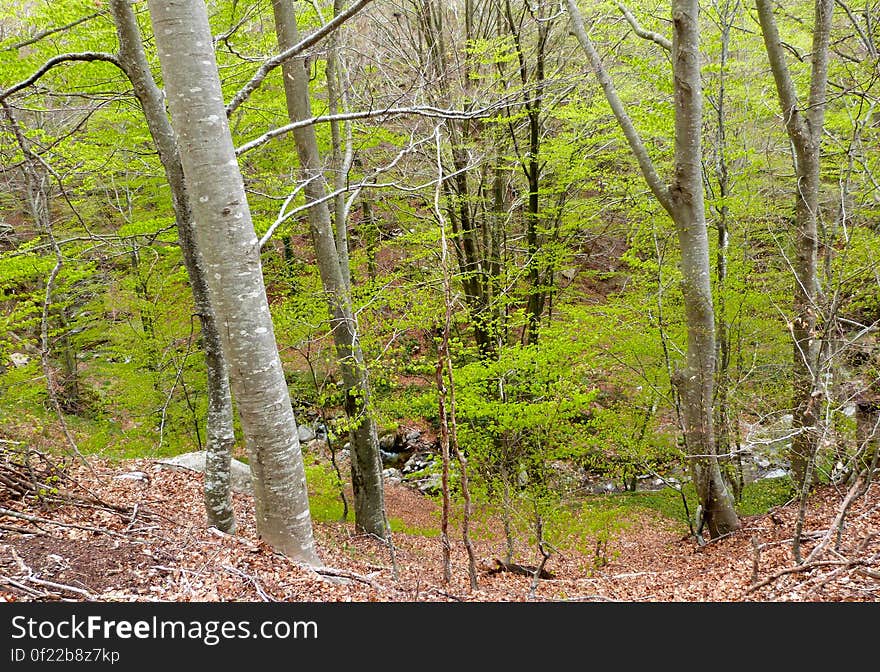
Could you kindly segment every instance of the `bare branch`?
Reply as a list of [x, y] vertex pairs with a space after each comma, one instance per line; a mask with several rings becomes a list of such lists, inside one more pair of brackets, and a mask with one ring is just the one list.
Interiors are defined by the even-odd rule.
[[300, 128], [320, 123], [324, 123], [409, 114], [432, 118], [455, 119], [469, 119], [487, 116], [492, 108], [489, 107], [474, 111], [450, 110], [428, 106], [413, 106], [343, 113], [313, 117], [288, 124], [270, 131], [236, 148], [236, 155], [240, 156], [245, 153], [262, 145], [273, 138], [283, 135]]
[[67, 30], [97, 17], [101, 15], [101, 12], [95, 12], [93, 14], [79, 18], [70, 23], [62, 26], [46, 29], [27, 39], [21, 42], [6, 47], [1, 51], [13, 51], [33, 44], [40, 40], [53, 34]]
[[672, 42], [664, 36], [656, 32], [644, 29], [639, 23], [635, 16], [631, 12], [622, 2], [616, 2], [617, 6], [624, 16], [632, 28], [636, 35], [643, 39], [651, 41], [659, 45], [668, 52], [672, 52]]
[[80, 52], [61, 54], [48, 59], [40, 68], [27, 78], [18, 83], [13, 85], [4, 91], [0, 91], [0, 101], [6, 100], [10, 95], [27, 87], [33, 84], [53, 68], [58, 65], [65, 62], [93, 62], [97, 61], [108, 62], [118, 67], [121, 67], [117, 58], [114, 54], [103, 52]]
[[226, 108], [227, 118], [259, 87], [271, 71], [278, 67], [291, 58], [295, 57], [321, 40], [359, 12], [373, 0], [359, 0], [347, 10], [339, 14], [332, 20], [301, 41], [277, 55], [265, 61], [252, 78], [232, 99]]
[[29, 515], [0, 506], [0, 516], [7, 516], [24, 520], [32, 523], [53, 525], [61, 527], [83, 530], [107, 535], [125, 539], [129, 539], [124, 535], [120, 534], [108, 529], [62, 522], [45, 518]]
[[859, 24], [848, 5], [840, 0], [835, 0], [837, 5], [843, 9], [849, 19], [851, 24], [858, 34], [860, 39], [872, 57], [877, 56], [877, 50], [870, 35], [865, 32]]
[[667, 187], [660, 178], [638, 132], [635, 128], [622, 102], [610, 77], [605, 69], [600, 57], [587, 33], [580, 13], [574, 0], [567, 0], [568, 7], [576, 37], [586, 54], [617, 120], [627, 140], [648, 185], [664, 209], [671, 213], [671, 203]]

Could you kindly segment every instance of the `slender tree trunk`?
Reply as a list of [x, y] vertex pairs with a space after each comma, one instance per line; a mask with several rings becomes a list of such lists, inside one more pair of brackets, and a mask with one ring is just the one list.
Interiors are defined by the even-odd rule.
[[193, 215], [186, 188], [175, 135], [167, 116], [162, 93], [156, 84], [147, 61], [139, 28], [129, 0], [111, 0], [110, 4], [119, 41], [119, 61], [144, 112], [148, 127], [153, 138], [169, 184], [177, 223], [178, 239], [193, 295], [195, 308], [201, 322], [203, 346], [206, 361], [208, 402], [206, 459], [204, 495], [208, 522], [222, 531], [231, 532], [235, 529], [230, 473], [232, 452], [235, 443], [232, 402], [226, 363], [210, 299], [202, 261], [195, 242]]
[[769, 0], [756, 0], [759, 20], [782, 111], [785, 127], [794, 148], [796, 182], [795, 197], [795, 240], [792, 336], [793, 340], [793, 437], [790, 455], [795, 488], [801, 489], [808, 477], [807, 470], [818, 445], [819, 406], [821, 402], [819, 365], [820, 341], [816, 333], [816, 320], [818, 311], [818, 241], [820, 162], [820, 146], [824, 123], [830, 34], [834, 0], [816, 0], [809, 97], [805, 108], [801, 109], [793, 82], [785, 60], [785, 52]]
[[[334, 179], [333, 183], [334, 191], [339, 192], [333, 201], [333, 219], [336, 230], [336, 244], [339, 260], [340, 271], [346, 288], [351, 289], [351, 273], [349, 257], [349, 246], [347, 222], [348, 216], [348, 207], [343, 190], [348, 180], [348, 175], [353, 163], [353, 153], [351, 127], [350, 122], [340, 122], [335, 120], [330, 122]], [[341, 112], [340, 107], [347, 108], [346, 66], [340, 55], [338, 31], [328, 37], [328, 52], [326, 62], [326, 79], [328, 103], [328, 114], [333, 116]], [[344, 5], [343, 0], [333, 0], [334, 16], [340, 15]], [[343, 149], [343, 128], [345, 136]]]
[[[715, 175], [718, 188], [715, 205], [717, 238], [716, 261], [716, 362], [715, 419], [716, 451], [720, 455], [729, 454], [731, 439], [729, 408], [730, 364], [730, 327], [727, 317], [728, 252], [730, 239], [728, 198], [730, 194], [730, 175], [727, 157], [727, 130], [726, 79], [729, 56], [730, 33], [739, 5], [739, 0], [724, 0], [723, 6], [714, 3], [720, 27], [721, 50], [719, 64], [717, 95], [713, 102], [716, 120], [715, 139]], [[739, 500], [742, 490], [742, 471], [738, 456], [734, 465], [736, 475], [729, 474], [735, 498]]]
[[688, 331], [687, 365], [681, 385], [684, 406], [685, 438], [691, 455], [691, 471], [698, 489], [705, 523], [713, 537], [738, 529], [740, 525], [732, 500], [721, 474], [715, 451], [713, 421], [713, 390], [715, 370], [715, 322], [712, 296], [708, 241], [703, 194], [701, 158], [702, 92], [700, 64], [698, 12], [698, 0], [674, 0], [672, 4], [673, 33], [672, 56], [674, 84], [675, 124], [675, 162], [673, 182], [669, 189], [670, 207], [677, 231], [681, 253], [682, 286]]
[[649, 187], [675, 224], [681, 255], [682, 288], [687, 329], [687, 351], [685, 369], [674, 372], [673, 379], [681, 400], [684, 439], [689, 456], [690, 469], [697, 491], [701, 512], [698, 530], [705, 526], [713, 538], [738, 529], [742, 526], [736, 513], [733, 500], [721, 474], [715, 447], [713, 423], [713, 393], [715, 370], [715, 323], [703, 192], [701, 158], [702, 90], [700, 69], [698, 0], [672, 0], [673, 36], [672, 53], [675, 117], [675, 153], [673, 182], [668, 188], [662, 181], [616, 90], [587, 34], [575, 0], [567, 0], [575, 34], [587, 56]]
[[320, 565], [313, 537], [303, 461], [291, 402], [276, 344], [263, 278], [258, 244], [228, 124], [204, 0], [149, 0], [148, 4], [173, 123], [179, 142], [180, 157], [195, 222], [195, 232], [216, 316], [254, 480], [257, 532], [267, 543], [296, 560], [313, 565]]
[[[329, 303], [332, 331], [345, 392], [345, 409], [352, 426], [350, 431], [352, 448], [351, 467], [356, 527], [383, 539], [389, 535], [384, 503], [384, 488], [376, 427], [372, 416], [368, 373], [360, 343], [349, 290], [341, 269], [339, 252], [335, 241], [329, 207], [323, 199], [327, 192], [314, 126], [309, 125], [294, 131], [302, 178], [308, 181], [304, 189], [307, 201], [314, 203], [308, 210], [309, 222], [323, 288]], [[312, 117], [309, 93], [309, 66], [307, 58], [288, 59], [282, 66], [286, 101], [291, 123]], [[292, 0], [272, 0], [279, 48], [284, 51], [300, 41]], [[345, 226], [345, 222], [337, 222], [337, 227]]]

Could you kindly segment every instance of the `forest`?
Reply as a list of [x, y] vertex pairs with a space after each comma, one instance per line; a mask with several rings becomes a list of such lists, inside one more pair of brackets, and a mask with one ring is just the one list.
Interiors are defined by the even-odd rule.
[[25, 0], [0, 6], [0, 600], [8, 602], [272, 601], [872, 602], [880, 600], [880, 4], [872, 0]]

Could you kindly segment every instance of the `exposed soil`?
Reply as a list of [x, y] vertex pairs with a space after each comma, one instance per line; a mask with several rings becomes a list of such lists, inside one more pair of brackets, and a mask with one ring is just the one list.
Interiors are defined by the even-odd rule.
[[[69, 527], [0, 514], [0, 601], [92, 600], [103, 601], [560, 601], [880, 601], [880, 484], [873, 484], [849, 506], [838, 545], [835, 522], [847, 491], [825, 486], [808, 503], [802, 538], [803, 565], [794, 562], [791, 546], [798, 508], [793, 504], [777, 508], [767, 515], [746, 518], [741, 532], [701, 545], [682, 533], [682, 525], [649, 510], [634, 515], [631, 525], [611, 536], [606, 550], [607, 564], [597, 567], [592, 553], [553, 552], [544, 569], [553, 577], [534, 582], [531, 576], [497, 569], [505, 548], [500, 531], [479, 523], [473, 531], [478, 561], [478, 590], [469, 589], [466, 555], [458, 525], [452, 526], [452, 582], [444, 584], [440, 538], [416, 532], [439, 527], [439, 504], [403, 484], [387, 485], [388, 516], [400, 519], [412, 533], [397, 532], [394, 536], [397, 578], [387, 546], [373, 537], [356, 534], [352, 523], [315, 523], [315, 533], [325, 568], [317, 572], [287, 559], [256, 539], [252, 497], [235, 495], [239, 532], [231, 537], [206, 526], [199, 473], [163, 469], [151, 460], [93, 463], [97, 477], [80, 467], [72, 473], [82, 490], [120, 509], [70, 504], [37, 508], [7, 498], [3, 505], [24, 515], [80, 527]], [[536, 548], [521, 547], [515, 562], [535, 566], [540, 558]], [[595, 547], [588, 538], [580, 547]]]

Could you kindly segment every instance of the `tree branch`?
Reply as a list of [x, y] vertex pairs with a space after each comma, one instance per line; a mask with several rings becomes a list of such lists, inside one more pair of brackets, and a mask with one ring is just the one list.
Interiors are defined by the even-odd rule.
[[363, 9], [363, 8], [373, 0], [359, 0], [347, 10], [339, 14], [332, 20], [301, 41], [277, 55], [265, 61], [252, 78], [232, 99], [226, 108], [227, 118], [260, 86], [270, 72], [286, 61], [298, 55], [321, 40]]
[[117, 57], [113, 54], [102, 52], [81, 52], [79, 53], [66, 53], [55, 56], [47, 60], [40, 68], [27, 78], [18, 83], [13, 85], [4, 91], [0, 91], [0, 101], [6, 100], [10, 95], [27, 87], [33, 84], [43, 76], [50, 70], [61, 63], [73, 61], [88, 62], [101, 61], [111, 63], [117, 67], [121, 67]]
[[783, 52], [783, 43], [780, 37], [771, 5], [769, 0], [756, 0], [759, 20], [771, 69], [775, 82], [782, 109], [785, 124], [790, 133], [806, 140], [808, 136], [808, 132], [804, 125], [803, 120], [798, 113], [798, 103], [797, 94]]
[[491, 108], [486, 108], [476, 111], [447, 110], [430, 106], [413, 106], [343, 113], [313, 117], [288, 124], [270, 131], [236, 148], [236, 155], [240, 156], [245, 153], [262, 145], [274, 138], [288, 133], [297, 129], [316, 124], [323, 123], [408, 114], [423, 116], [431, 118], [454, 119], [470, 119], [488, 115]]
[[671, 214], [671, 200], [666, 186], [657, 172], [641, 138], [634, 126], [614, 86], [613, 82], [603, 66], [602, 62], [585, 29], [581, 15], [574, 0], [566, 0], [575, 35], [586, 54], [617, 120], [627, 140], [649, 187], [664, 209]]
[[642, 28], [635, 16], [631, 12], [623, 3], [617, 1], [616, 5], [622, 13], [638, 37], [651, 41], [657, 44], [668, 52], [672, 52], [672, 42], [667, 38], [659, 33]]
[[30, 45], [40, 40], [53, 34], [67, 30], [101, 15], [101, 12], [96, 12], [90, 15], [76, 19], [72, 22], [62, 26], [46, 29], [27, 39], [21, 42], [6, 47], [1, 51], [13, 51]]

